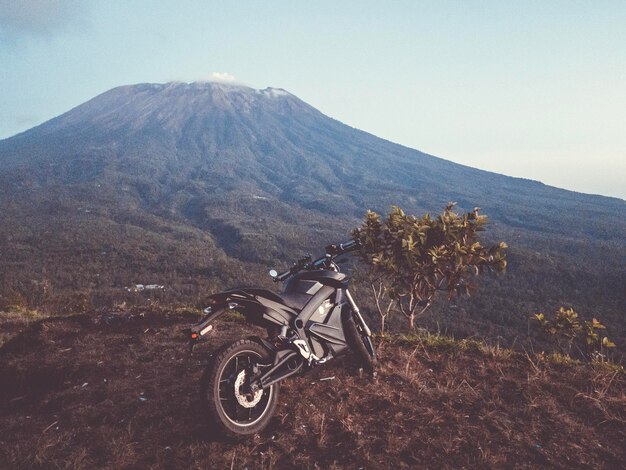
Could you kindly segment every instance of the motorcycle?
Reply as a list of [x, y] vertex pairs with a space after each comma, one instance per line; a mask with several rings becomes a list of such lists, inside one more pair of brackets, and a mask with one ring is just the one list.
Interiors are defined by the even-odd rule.
[[303, 373], [352, 351], [365, 370], [375, 373], [376, 355], [371, 339], [371, 333], [348, 289], [349, 277], [341, 271], [335, 260], [339, 256], [358, 249], [358, 241], [352, 240], [345, 243], [327, 246], [325, 255], [313, 261], [310, 255], [297, 261], [290, 269], [281, 273], [271, 270], [270, 274], [275, 282], [286, 282], [284, 290], [280, 295], [262, 288], [233, 289], [209, 296], [210, 306], [204, 309], [205, 317], [187, 331], [191, 350], [199, 340], [212, 331], [215, 320], [226, 312], [235, 311], [245, 316], [248, 322], [266, 328], [267, 338], [255, 336], [229, 343], [211, 356], [201, 381], [201, 394], [210, 419], [223, 434], [233, 437], [239, 437], [258, 433], [268, 425], [276, 408], [281, 382], [289, 377]]

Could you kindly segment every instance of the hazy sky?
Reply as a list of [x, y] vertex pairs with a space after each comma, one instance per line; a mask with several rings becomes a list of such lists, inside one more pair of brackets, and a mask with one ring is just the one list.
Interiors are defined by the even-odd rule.
[[386, 139], [460, 163], [505, 174], [530, 178], [567, 189], [626, 198], [626, 1], [528, 1], [336, 1], [160, 1], [0, 0], [0, 138], [8, 137], [51, 118], [115, 86], [132, 83], [206, 79], [216, 72], [229, 74], [257, 89], [272, 86], [286, 89], [332, 117]]

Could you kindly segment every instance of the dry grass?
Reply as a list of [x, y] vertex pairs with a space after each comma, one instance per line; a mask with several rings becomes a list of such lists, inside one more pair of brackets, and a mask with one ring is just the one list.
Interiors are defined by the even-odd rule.
[[17, 305], [13, 305], [3, 311], [0, 311], [1, 326], [0, 331], [0, 347], [23, 329], [25, 325], [33, 322], [42, 320], [50, 316], [35, 309], [30, 309]]
[[476, 341], [456, 341], [436, 335], [387, 339], [380, 344], [380, 368], [376, 380], [361, 375], [348, 359], [285, 383], [275, 418], [267, 431], [243, 442], [228, 442], [212, 434], [201, 413], [198, 397], [198, 382], [210, 348], [250, 333], [236, 320], [219, 325], [215, 341], [189, 356], [180, 331], [196, 316], [193, 312], [148, 313], [99, 323], [92, 317], [53, 318], [22, 324], [22, 333], [14, 334], [0, 350], [0, 468], [295, 468], [536, 468], [541, 465], [562, 468], [620, 468], [626, 456], [623, 444], [626, 437], [625, 378], [622, 370], [550, 357], [516, 353]]

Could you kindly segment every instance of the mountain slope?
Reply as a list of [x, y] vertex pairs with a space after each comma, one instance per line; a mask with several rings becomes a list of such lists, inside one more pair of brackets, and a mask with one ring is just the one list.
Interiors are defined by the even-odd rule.
[[480, 205], [493, 221], [489, 236], [506, 240], [512, 246], [510, 272], [501, 279], [487, 281], [489, 288], [470, 303], [460, 305], [467, 324], [481, 324], [489, 316], [495, 335], [505, 335], [513, 316], [518, 327], [525, 325], [524, 314], [570, 302], [587, 312], [595, 311], [619, 319], [625, 304], [626, 202], [618, 199], [580, 194], [458, 165], [376, 137], [333, 120], [282, 89], [259, 89], [210, 83], [138, 84], [115, 88], [50, 121], [0, 143], [0, 263], [3, 301], [43, 302], [62, 298], [71, 304], [107, 303], [122, 298], [123, 288], [134, 282], [158, 282], [169, 286], [162, 300], [196, 301], [205, 289], [239, 282], [255, 284], [268, 264], [287, 261], [347, 235], [368, 208], [384, 212], [394, 203], [412, 212], [438, 211], [451, 199], [464, 211]]
[[[412, 203], [413, 199], [427, 207], [437, 208], [453, 195], [468, 202], [485, 201], [498, 210], [514, 203], [532, 205], [547, 203], [536, 211], [543, 215], [546, 210], [585, 211], [597, 216], [624, 211], [624, 201], [580, 194], [549, 187], [531, 181], [507, 177], [458, 165], [383, 140], [330, 119], [292, 95], [280, 89], [256, 90], [244, 87], [206, 83], [120, 86], [32, 130], [2, 142], [3, 166], [23, 168], [36, 163], [39, 171], [62, 183], [92, 181], [110, 171], [142, 176], [151, 172], [159, 176], [184, 176], [203, 181], [209, 186], [217, 178], [220, 187], [252, 185], [280, 199], [321, 210], [334, 209], [343, 213], [353, 212], [360, 217], [363, 205], [386, 207], [387, 202]], [[325, 198], [311, 193], [316, 190], [342, 193], [351, 189], [351, 197], [330, 204]], [[576, 233], [586, 230], [572, 220], [577, 216], [572, 213], [562, 231], [574, 229]], [[619, 227], [608, 223], [606, 237], [624, 236]], [[64, 164], [71, 164], [74, 171], [52, 171], [65, 169]]]

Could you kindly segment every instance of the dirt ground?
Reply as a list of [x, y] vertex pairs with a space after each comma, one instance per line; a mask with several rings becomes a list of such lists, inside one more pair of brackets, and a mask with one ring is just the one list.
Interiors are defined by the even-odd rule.
[[349, 358], [285, 383], [275, 418], [266, 432], [241, 442], [231, 442], [213, 434], [203, 415], [199, 397], [199, 381], [210, 352], [222, 343], [250, 335], [250, 328], [236, 322], [220, 322], [211, 342], [189, 354], [181, 330], [195, 320], [190, 314], [145, 311], [100, 313], [27, 322], [0, 315], [0, 468], [31, 468], [176, 468], [371, 468], [621, 468], [626, 460], [626, 387], [623, 373], [586, 365], [558, 364], [533, 356], [492, 348], [441, 348], [423, 343], [401, 345], [385, 342], [379, 345], [380, 367], [377, 379], [361, 376]]

